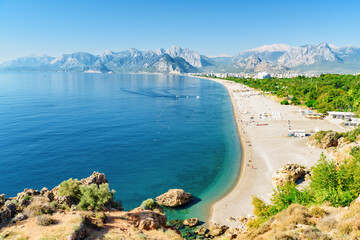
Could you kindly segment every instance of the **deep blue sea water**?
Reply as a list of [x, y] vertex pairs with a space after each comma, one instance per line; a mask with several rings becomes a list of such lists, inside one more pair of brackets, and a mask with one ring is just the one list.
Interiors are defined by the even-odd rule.
[[105, 173], [112, 189], [116, 189], [116, 198], [121, 201], [126, 210], [136, 207], [145, 199], [156, 197], [171, 188], [182, 188], [200, 199], [198, 203], [180, 210], [167, 210], [169, 219], [191, 217], [206, 218], [212, 202], [227, 193], [235, 183], [240, 166], [241, 151], [231, 102], [226, 89], [221, 85], [212, 81], [181, 76], [167, 75], [101, 74], [69, 73], [23, 73], [0, 73], [0, 193], [4, 193], [9, 197], [26, 188], [40, 189], [45, 186], [51, 188], [68, 178], [83, 178], [89, 176], [94, 170]]

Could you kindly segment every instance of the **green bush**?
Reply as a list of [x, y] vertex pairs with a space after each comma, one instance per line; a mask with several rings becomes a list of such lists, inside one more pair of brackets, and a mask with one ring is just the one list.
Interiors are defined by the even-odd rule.
[[320, 159], [316, 165], [312, 169], [312, 173], [310, 187], [312, 192], [314, 196], [314, 201], [320, 204], [326, 202], [330, 202], [332, 206], [346, 206], [352, 202], [360, 193], [360, 157], [355, 157], [355, 158], [345, 162], [338, 167], [335, 162], [331, 160], [327, 160], [323, 154]]
[[360, 153], [360, 147], [356, 146], [358, 147], [353, 147], [350, 151], [350, 155], [355, 157], [357, 155]]
[[59, 196], [70, 196], [72, 202], [77, 203], [80, 201], [81, 195], [80, 188], [81, 182], [76, 179], [72, 180], [74, 179], [71, 178], [67, 180], [62, 182], [59, 186], [58, 193]]
[[289, 205], [297, 203], [303, 205], [308, 206], [311, 202], [311, 195], [309, 190], [305, 188], [301, 191], [296, 188], [296, 184], [291, 182], [282, 186], [277, 188], [274, 192], [271, 200], [273, 207], [275, 210], [272, 212], [276, 213], [281, 211], [287, 208]]
[[316, 102], [317, 104], [316, 100], [312, 99], [313, 100], [306, 101], [305, 104], [309, 109], [311, 107], [316, 108]]
[[26, 200], [31, 200], [32, 196], [24, 196], [23, 199]]
[[151, 199], [148, 199], [142, 202], [140, 206], [140, 208], [142, 208], [144, 210], [152, 210], [157, 207], [159, 206], [154, 200], [150, 198]]
[[115, 193], [114, 191], [110, 191], [109, 188], [109, 184], [105, 183], [100, 185], [99, 186], [95, 184], [85, 185], [81, 185], [80, 188], [81, 196], [80, 201], [77, 207], [84, 210], [99, 210], [106, 204], [111, 200], [112, 200]]
[[268, 205], [261, 199], [255, 196], [252, 196], [252, 205], [254, 206], [254, 210], [253, 212], [259, 219], [260, 220], [259, 223], [261, 223], [266, 220], [270, 217], [275, 214], [275, 210], [272, 205]]
[[283, 100], [282, 102], [281, 100], [281, 105], [289, 105], [289, 104], [288, 100]]
[[[254, 213], [257, 217], [258, 224], [267, 220], [272, 216], [285, 209], [292, 204], [300, 204], [304, 206], [320, 205], [327, 202], [336, 207], [341, 206], [343, 207], [348, 205], [358, 197], [360, 193], [360, 154], [355, 154], [354, 158], [346, 161], [342, 164], [338, 165], [334, 161], [326, 159], [326, 157], [322, 154], [319, 161], [317, 163], [312, 169], [311, 181], [309, 187], [299, 190], [294, 183], [286, 184], [274, 190], [270, 204], [266, 204], [263, 200], [253, 196], [252, 202], [254, 209]], [[324, 214], [324, 211], [315, 206], [312, 210], [312, 214], [316, 217]]]

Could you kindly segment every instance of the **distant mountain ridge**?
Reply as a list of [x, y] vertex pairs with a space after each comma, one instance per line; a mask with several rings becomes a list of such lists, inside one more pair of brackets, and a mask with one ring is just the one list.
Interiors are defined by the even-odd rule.
[[264, 71], [272, 73], [297, 72], [315, 72], [320, 73], [324, 72], [335, 73], [356, 73], [360, 72], [360, 48], [350, 46], [342, 47], [338, 47], [324, 43], [319, 44], [294, 47], [284, 44], [278, 44], [266, 45], [256, 48], [243, 51], [233, 57], [218, 57], [212, 58], [202, 55], [195, 51], [174, 46], [166, 50], [160, 49], [153, 51], [141, 51], [134, 48], [119, 52], [115, 52], [107, 50], [97, 56], [86, 52], [80, 52], [68, 54], [64, 54], [57, 58], [45, 55], [32, 55], [14, 60], [6, 63], [0, 64], [0, 70], [5, 71], [53, 71], [76, 72], [130, 72], [134, 73], [145, 72], [172, 73], [213, 72], [246, 72], [250, 73]]

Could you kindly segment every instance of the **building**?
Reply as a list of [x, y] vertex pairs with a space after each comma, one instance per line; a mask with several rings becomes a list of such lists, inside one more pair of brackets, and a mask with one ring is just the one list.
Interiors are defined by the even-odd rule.
[[360, 118], [347, 118], [344, 122], [344, 126], [355, 127], [359, 126], [360, 122]]
[[260, 79], [267, 79], [271, 78], [270, 74], [265, 72], [258, 72], [257, 77], [255, 78]]
[[330, 118], [341, 119], [350, 119], [355, 117], [355, 114], [351, 112], [329, 112], [331, 111], [327, 112]]

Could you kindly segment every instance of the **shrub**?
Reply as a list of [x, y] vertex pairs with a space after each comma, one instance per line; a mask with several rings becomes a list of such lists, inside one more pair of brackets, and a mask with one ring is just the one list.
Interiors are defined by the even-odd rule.
[[317, 104], [316, 100], [312, 99], [314, 100], [310, 100], [306, 102], [305, 101], [305, 105], [309, 108], [311, 107], [316, 108], [316, 104]]
[[254, 206], [254, 210], [253, 213], [259, 218], [259, 222], [262, 223], [273, 215], [274, 215], [276, 210], [271, 205], [267, 205], [263, 200], [255, 196], [252, 196], [252, 205]]
[[356, 157], [345, 162], [339, 166], [336, 165], [334, 161], [328, 161], [322, 154], [322, 156], [316, 165], [312, 169], [312, 173], [310, 187], [313, 194], [315, 198], [314, 199], [316, 203], [321, 204], [328, 201], [330, 202], [332, 206], [346, 206], [352, 202], [360, 193], [360, 157]]
[[88, 210], [99, 210], [106, 204], [111, 200], [113, 199], [114, 191], [110, 191], [107, 183], [105, 183], [98, 186], [97, 184], [83, 185], [80, 186], [81, 198], [79, 203], [77, 207], [81, 209]]
[[50, 216], [46, 215], [41, 215], [37, 217], [36, 220], [36, 224], [42, 226], [48, 226], [54, 223], [54, 221]]
[[274, 213], [280, 212], [281, 211], [286, 208], [290, 205], [296, 203], [304, 205], [308, 205], [312, 202], [312, 198], [309, 190], [305, 188], [301, 191], [296, 188], [296, 184], [291, 182], [277, 188], [274, 192], [271, 200], [272, 204], [275, 209]]
[[24, 214], [29, 217], [38, 216], [44, 214], [51, 214], [55, 212], [56, 210], [56, 206], [55, 206], [46, 199], [42, 197], [34, 197], [30, 204], [26, 207], [23, 211]]
[[260, 219], [258, 218], [252, 218], [254, 219], [250, 219], [247, 223], [247, 227], [250, 229], [256, 229], [260, 227], [261, 223], [260, 224]]
[[77, 203], [80, 201], [81, 193], [80, 191], [80, 187], [81, 183], [76, 179], [72, 180], [74, 179], [71, 178], [67, 180], [62, 182], [59, 186], [58, 193], [59, 196], [70, 196], [72, 202]]
[[154, 200], [150, 198], [151, 199], [148, 199], [142, 202], [140, 206], [141, 209], [146, 210], [152, 210], [158, 207], [159, 206]]
[[95, 218], [102, 223], [105, 223], [107, 219], [107, 217], [105, 213], [101, 212], [97, 213], [96, 212]]
[[360, 153], [360, 147], [358, 146], [354, 147], [350, 150], [350, 155], [355, 157], [357, 155]]
[[32, 196], [24, 196], [23, 199], [26, 200], [31, 200]]
[[324, 209], [319, 207], [320, 206], [315, 206], [311, 208], [310, 213], [313, 217], [320, 218], [318, 217], [323, 217], [327, 214], [326, 213]]
[[289, 104], [288, 100], [284, 100], [280, 102], [282, 106], [283, 105], [289, 105]]

